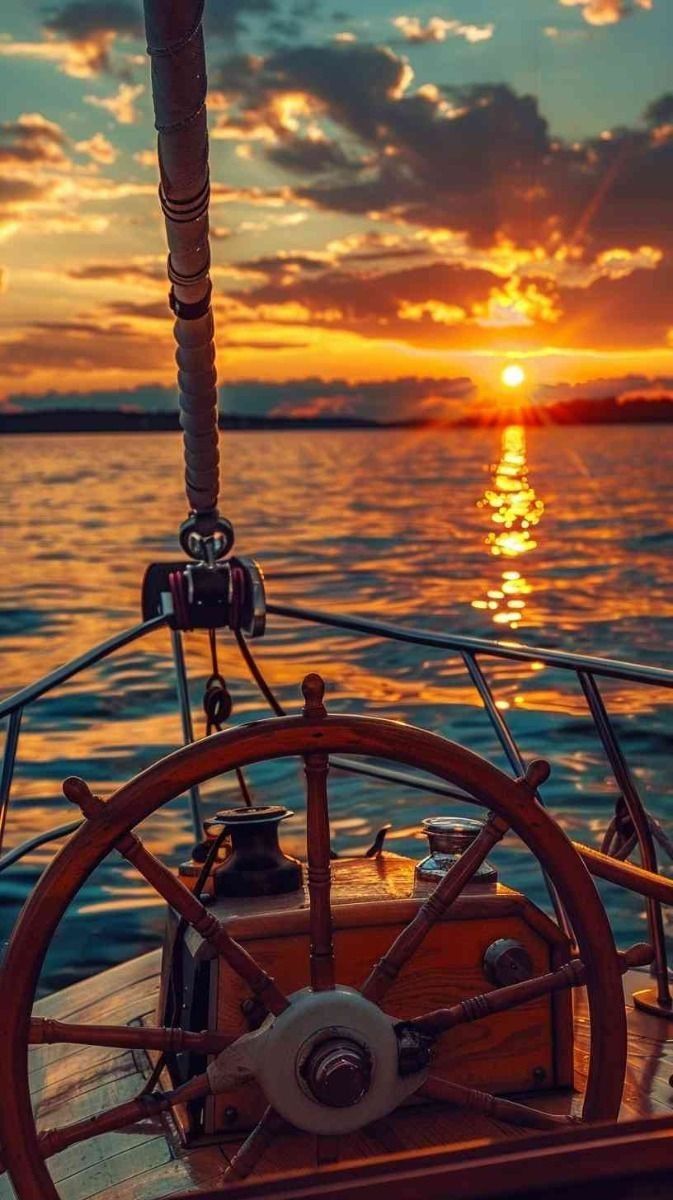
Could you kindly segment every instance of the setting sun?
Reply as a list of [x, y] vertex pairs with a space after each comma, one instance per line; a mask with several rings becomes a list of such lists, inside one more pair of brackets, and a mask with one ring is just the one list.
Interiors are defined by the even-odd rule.
[[525, 380], [525, 374], [523, 368], [517, 364], [509, 364], [501, 371], [501, 380], [504, 385], [510, 388], [515, 388], [521, 386]]

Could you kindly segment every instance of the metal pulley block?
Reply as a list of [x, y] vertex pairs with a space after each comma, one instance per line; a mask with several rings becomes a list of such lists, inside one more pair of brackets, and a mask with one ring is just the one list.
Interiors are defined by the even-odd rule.
[[266, 612], [264, 578], [260, 567], [253, 558], [238, 556], [210, 564], [191, 562], [154, 563], [147, 568], [142, 586], [142, 612], [144, 621], [168, 613], [170, 627], [178, 629], [207, 629], [228, 628], [241, 631], [249, 637], [259, 637], [264, 633]]

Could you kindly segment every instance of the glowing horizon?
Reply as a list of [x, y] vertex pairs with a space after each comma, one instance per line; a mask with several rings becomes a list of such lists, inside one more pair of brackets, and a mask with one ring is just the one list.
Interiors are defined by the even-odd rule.
[[[673, 342], [669, 156], [673, 150], [673, 116], [667, 48], [673, 29], [672, 7], [658, 3], [592, 28], [582, 7], [553, 0], [520, 0], [512, 12], [486, 0], [469, 25], [401, 17], [393, 5], [367, 18], [291, 13], [291, 0], [267, 0], [274, 37], [254, 0], [241, 0], [234, 17], [212, 4], [207, 16], [214, 300], [221, 381], [344, 380], [353, 389], [358, 381], [413, 378], [456, 381], [455, 397], [439, 406], [454, 413], [467, 399], [466, 377], [476, 400], [509, 385], [499, 372], [520, 365], [530, 398], [552, 386], [609, 380], [673, 390]], [[0, 57], [4, 83], [0, 124], [0, 276], [6, 315], [0, 327], [0, 405], [27, 394], [64, 396], [174, 384], [174, 365], [147, 70], [138, 0], [105, 7], [92, 0], [62, 1], [45, 16], [9, 0], [0, 19]], [[648, 71], [619, 86], [636, 44], [647, 51]], [[527, 45], [534, 48], [540, 67], [537, 94], [531, 94]], [[434, 414], [431, 388], [417, 410]]]

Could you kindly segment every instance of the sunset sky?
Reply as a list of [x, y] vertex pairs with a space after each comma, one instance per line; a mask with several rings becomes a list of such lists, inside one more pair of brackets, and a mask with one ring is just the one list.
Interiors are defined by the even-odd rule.
[[[507, 362], [523, 363], [532, 395], [556, 398], [579, 382], [588, 395], [648, 385], [673, 387], [673, 6], [669, 0], [454, 0], [410, 6], [379, 0], [364, 6], [337, 0], [207, 0], [214, 282], [221, 382], [247, 383], [223, 394], [223, 406], [239, 407], [246, 396], [253, 411], [330, 411], [401, 415], [452, 410], [494, 390]], [[152, 405], [174, 375], [150, 98], [140, 8], [136, 0], [80, 0], [52, 7], [30, 0], [3, 0], [0, 29], [0, 404], [41, 406], [127, 391], [120, 403]], [[277, 385], [311, 378], [304, 389]], [[403, 380], [387, 392], [381, 381]]]

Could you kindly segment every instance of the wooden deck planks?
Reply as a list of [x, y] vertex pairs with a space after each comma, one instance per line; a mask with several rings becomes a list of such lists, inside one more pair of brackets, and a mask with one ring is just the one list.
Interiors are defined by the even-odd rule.
[[137, 1145], [101, 1159], [66, 1178], [59, 1185], [62, 1200], [89, 1200], [100, 1193], [114, 1191], [115, 1196], [132, 1181], [145, 1174], [151, 1174], [171, 1160], [170, 1150], [163, 1136], [156, 1136]]
[[[673, 1108], [673, 1091], [668, 1080], [673, 1073], [673, 1020], [666, 1020], [649, 1015], [634, 1007], [631, 999], [633, 992], [646, 987], [650, 977], [646, 971], [628, 971], [624, 979], [628, 1032], [628, 1054], [626, 1078], [620, 1120], [671, 1112]], [[590, 1041], [588, 1014], [584, 990], [576, 990], [575, 995], [575, 1057], [577, 1084], [581, 1085], [586, 1077]]]
[[144, 982], [151, 986], [157, 983], [161, 961], [161, 951], [158, 949], [144, 954], [67, 987], [40, 1000], [37, 1004], [35, 1010], [36, 1015], [61, 1019], [73, 1019], [75, 1014], [116, 994], [123, 993], [130, 987], [140, 985]]
[[[156, 1200], [194, 1188], [206, 1190], [220, 1185], [228, 1153], [234, 1153], [235, 1144], [197, 1148], [176, 1158], [168, 1128], [156, 1120], [123, 1132], [108, 1134], [68, 1149], [51, 1159], [50, 1168], [64, 1200]], [[30, 1053], [31, 1082], [39, 1127], [64, 1125], [135, 1096], [145, 1084], [148, 1066], [145, 1056], [108, 1047], [34, 1046]], [[160, 952], [154, 952], [41, 1001], [36, 1007], [36, 1015], [93, 1023], [126, 1022], [152, 1013], [157, 994]], [[397, 1114], [394, 1121], [383, 1122], [342, 1142], [342, 1159], [434, 1146], [451, 1140], [473, 1145], [500, 1139], [525, 1137], [527, 1133], [474, 1114], [426, 1106]], [[673, 1024], [634, 1010], [629, 998], [648, 978], [641, 972], [630, 972], [625, 979], [629, 1033], [629, 1061], [622, 1118], [672, 1111], [673, 1093], [668, 1081], [673, 1071]], [[268, 1151], [261, 1165], [262, 1173], [298, 1168], [314, 1162], [314, 1141], [305, 1134], [285, 1134]], [[575, 992], [576, 1061], [577, 1085], [585, 1078], [589, 1047], [589, 1028], [584, 994]], [[570, 1101], [577, 1112], [579, 1097], [536, 1095], [532, 1102], [555, 1111], [568, 1111]], [[14, 1194], [6, 1177], [0, 1177], [0, 1200], [14, 1200]]]

